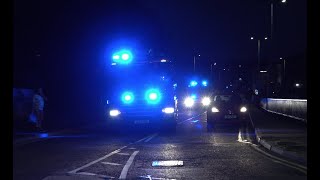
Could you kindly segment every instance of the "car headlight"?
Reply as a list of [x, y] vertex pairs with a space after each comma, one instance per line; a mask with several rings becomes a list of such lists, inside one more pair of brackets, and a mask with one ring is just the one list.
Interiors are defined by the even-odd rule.
[[241, 106], [240, 112], [246, 112], [247, 110], [247, 108], [243, 106], [242, 108]]
[[204, 106], [206, 106], [210, 105], [211, 101], [209, 97], [204, 97], [202, 100], [203, 107]]
[[167, 107], [163, 109], [162, 108], [162, 112], [166, 113], [167, 114], [175, 113], [174, 112], [174, 108], [172, 107]]
[[194, 104], [194, 99], [191, 97], [187, 97], [184, 102], [185, 106], [188, 107], [192, 107]]
[[114, 109], [112, 111], [111, 109], [109, 113], [111, 117], [112, 115], [114, 117], [119, 115], [120, 114], [122, 113], [118, 110]]
[[217, 107], [212, 107], [212, 109], [211, 109], [213, 113], [219, 112], [219, 109], [215, 108]]

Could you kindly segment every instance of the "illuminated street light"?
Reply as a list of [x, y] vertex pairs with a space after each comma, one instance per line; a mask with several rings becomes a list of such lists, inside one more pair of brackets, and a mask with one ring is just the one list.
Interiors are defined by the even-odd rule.
[[269, 38], [267, 37], [263, 38], [266, 40]]
[[286, 0], [283, 0], [280, 2], [285, 3], [286, 3]]
[[253, 37], [249, 38], [252, 40], [255, 38]]

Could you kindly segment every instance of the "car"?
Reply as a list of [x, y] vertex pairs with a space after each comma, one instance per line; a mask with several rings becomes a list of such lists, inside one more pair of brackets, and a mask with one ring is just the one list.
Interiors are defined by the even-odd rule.
[[248, 107], [244, 102], [239, 94], [219, 94], [213, 96], [213, 100], [207, 110], [207, 122], [208, 126], [214, 126], [212, 125], [217, 124], [222, 123], [220, 124], [240, 123], [247, 122], [249, 118], [248, 117]]

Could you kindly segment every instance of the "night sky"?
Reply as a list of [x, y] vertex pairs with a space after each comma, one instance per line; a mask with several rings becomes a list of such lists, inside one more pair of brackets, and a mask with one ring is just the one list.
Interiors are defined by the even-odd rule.
[[[259, 37], [270, 36], [270, 1], [264, 0], [245, 0], [219, 1], [211, 0], [191, 1], [163, 0], [159, 1], [145, 0], [69, 0], [65, 1], [15, 0], [14, 5], [14, 44], [15, 82], [18, 84], [26, 79], [41, 75], [43, 80], [47, 76], [73, 78], [84, 71], [93, 72], [103, 71], [106, 60], [106, 54], [111, 53], [112, 48], [116, 47], [118, 42], [125, 42], [138, 51], [144, 52], [151, 48], [158, 51], [165, 51], [178, 65], [178, 69], [182, 71], [192, 69], [193, 55], [199, 52], [202, 56], [201, 61], [206, 62], [211, 61], [220, 64], [249, 64], [257, 60], [257, 42], [250, 40], [251, 36]], [[288, 0], [286, 5], [274, 0], [274, 52], [270, 53], [270, 41], [262, 41], [261, 46], [261, 54], [262, 62], [274, 61], [280, 57], [294, 56], [306, 52], [306, 0]], [[38, 68], [30, 74], [30, 68]]]

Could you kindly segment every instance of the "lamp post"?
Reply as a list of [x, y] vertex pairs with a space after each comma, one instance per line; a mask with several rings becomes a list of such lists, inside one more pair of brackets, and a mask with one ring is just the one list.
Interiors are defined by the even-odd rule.
[[[271, 17], [270, 22], [271, 20], [270, 25], [270, 37], [272, 41], [273, 39], [273, 34], [274, 20], [274, 1], [276, 0], [272, 0], [270, 6], [270, 15]], [[286, 0], [281, 0], [281, 4], [282, 2], [283, 4], [287, 2]]]
[[[258, 61], [257, 68], [258, 72], [260, 68], [260, 58], [261, 54], [260, 56], [261, 52], [261, 40], [259, 39], [257, 39], [257, 55]], [[264, 40], [267, 40], [268, 38], [269, 37], [264, 37]], [[252, 37], [249, 39], [253, 40], [256, 38]]]
[[[194, 67], [193, 70], [195, 74], [196, 59], [196, 55], [194, 55], [193, 60]], [[200, 57], [200, 53], [198, 56]]]

